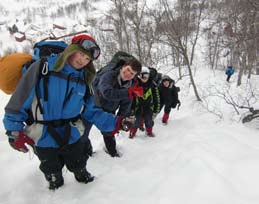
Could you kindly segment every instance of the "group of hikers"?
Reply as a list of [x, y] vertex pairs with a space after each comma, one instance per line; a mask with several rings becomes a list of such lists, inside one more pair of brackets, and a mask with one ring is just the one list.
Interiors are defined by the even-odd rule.
[[94, 38], [87, 34], [82, 34], [72, 38], [72, 43], [68, 45], [61, 54], [47, 57], [43, 63], [39, 60], [30, 65], [29, 69], [25, 72], [6, 106], [3, 122], [11, 147], [22, 152], [28, 152], [28, 144], [32, 147], [40, 162], [40, 168], [49, 184], [49, 189], [54, 190], [60, 187], [65, 183], [62, 174], [62, 170], [64, 166], [73, 173], [76, 180], [82, 183], [92, 182], [95, 178], [87, 170], [86, 166], [88, 158], [94, 154], [89, 135], [93, 124], [100, 130], [103, 137], [107, 153], [112, 157], [121, 157], [116, 148], [116, 140], [115, 136], [120, 130], [129, 131], [129, 138], [133, 139], [136, 135], [138, 129], [145, 131], [148, 137], [154, 137], [153, 126], [156, 115], [164, 108], [162, 120], [164, 124], [168, 122], [170, 111], [181, 104], [178, 98], [179, 87], [175, 87], [175, 81], [168, 76], [158, 73], [156, 69], [144, 66], [134, 57], [124, 58], [120, 63], [110, 62], [96, 73], [93, 63], [99, 57], [101, 50]]

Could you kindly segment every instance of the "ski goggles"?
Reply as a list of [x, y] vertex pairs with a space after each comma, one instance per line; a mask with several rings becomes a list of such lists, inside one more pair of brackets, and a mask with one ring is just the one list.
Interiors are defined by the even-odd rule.
[[90, 51], [94, 60], [98, 59], [99, 55], [100, 57], [100, 51], [101, 53], [100, 47], [93, 41], [89, 39], [81, 39], [72, 43], [81, 45], [85, 50], [86, 50]]
[[150, 74], [148, 73], [140, 73], [139, 76], [139, 78], [146, 79], [144, 78], [149, 78]]

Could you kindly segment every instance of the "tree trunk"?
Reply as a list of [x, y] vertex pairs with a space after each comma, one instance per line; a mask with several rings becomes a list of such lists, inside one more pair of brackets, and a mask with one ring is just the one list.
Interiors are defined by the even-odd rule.
[[197, 87], [196, 87], [193, 76], [191, 66], [189, 62], [189, 60], [188, 56], [186, 52], [183, 53], [186, 63], [187, 63], [187, 65], [188, 69], [191, 83], [196, 97], [198, 101], [202, 101], [198, 93]]

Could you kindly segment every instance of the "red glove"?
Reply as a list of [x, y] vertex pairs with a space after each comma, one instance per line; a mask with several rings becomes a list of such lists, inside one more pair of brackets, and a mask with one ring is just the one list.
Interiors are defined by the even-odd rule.
[[124, 119], [120, 116], [118, 116], [117, 122], [115, 128], [112, 132], [113, 135], [117, 134], [119, 132], [121, 125], [122, 119]]
[[33, 140], [23, 133], [23, 131], [18, 131], [20, 132], [11, 132], [11, 134], [7, 136], [9, 136], [9, 142], [12, 147], [16, 150], [21, 151], [25, 153], [28, 152], [28, 148], [25, 146], [25, 142], [26, 143], [33, 147], [35, 143], [34, 142]]
[[128, 94], [130, 99], [133, 100], [135, 95], [137, 97], [142, 97], [143, 95], [143, 87], [138, 86], [138, 83], [135, 83], [134, 86], [128, 89]]

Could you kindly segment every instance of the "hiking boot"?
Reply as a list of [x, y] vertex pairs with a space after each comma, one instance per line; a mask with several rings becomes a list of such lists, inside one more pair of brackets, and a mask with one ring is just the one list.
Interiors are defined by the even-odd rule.
[[155, 137], [154, 133], [152, 132], [152, 128], [146, 128], [146, 135], [150, 137]]
[[155, 134], [153, 133], [147, 133], [146, 132], [147, 136], [151, 137], [155, 137]]
[[103, 147], [104, 151], [112, 157], [121, 157], [122, 156], [121, 153], [120, 154], [117, 150], [110, 152], [104, 147], [104, 149]]
[[62, 174], [63, 173], [54, 173], [52, 174], [45, 174], [45, 177], [46, 179], [49, 183], [49, 189], [52, 190], [58, 189], [60, 187], [64, 185], [64, 180]]
[[117, 151], [114, 153], [109, 155], [111, 155], [111, 157], [121, 157], [121, 156]]
[[94, 176], [91, 175], [86, 169], [87, 168], [84, 168], [78, 171], [75, 171], [74, 173], [75, 179], [79, 182], [84, 183], [88, 183], [94, 181]]
[[162, 118], [162, 123], [167, 124], [168, 118], [169, 120], [169, 114], [168, 113], [164, 113], [163, 117]]
[[136, 135], [137, 129], [135, 128], [131, 128], [130, 131], [129, 138], [131, 138], [131, 139], [135, 137]]

